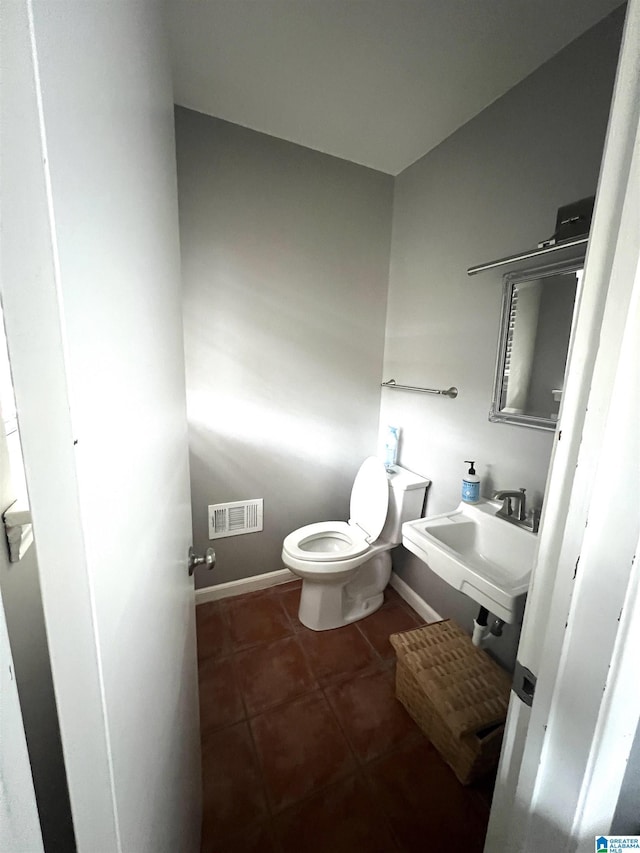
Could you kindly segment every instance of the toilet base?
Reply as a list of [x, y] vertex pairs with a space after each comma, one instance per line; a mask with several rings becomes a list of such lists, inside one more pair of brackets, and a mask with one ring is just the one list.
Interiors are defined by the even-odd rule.
[[388, 584], [391, 574], [391, 557], [388, 550], [377, 554], [360, 567], [346, 582], [318, 582], [307, 578], [303, 579], [298, 617], [301, 623], [311, 630], [320, 631], [338, 628], [367, 617], [379, 609], [384, 601], [384, 589]]
[[308, 581], [303, 581], [298, 617], [301, 623], [311, 630], [320, 631], [339, 628], [370, 615], [382, 606], [384, 599], [383, 592], [363, 601], [353, 602], [354, 606], [348, 607], [346, 613], [343, 608], [344, 586], [325, 586]]

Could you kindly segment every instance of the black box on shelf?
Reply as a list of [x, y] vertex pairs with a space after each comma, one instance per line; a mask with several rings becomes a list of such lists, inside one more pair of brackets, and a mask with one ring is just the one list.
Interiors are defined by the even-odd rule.
[[558, 208], [554, 237], [557, 244], [589, 235], [594, 205], [595, 197], [592, 196]]

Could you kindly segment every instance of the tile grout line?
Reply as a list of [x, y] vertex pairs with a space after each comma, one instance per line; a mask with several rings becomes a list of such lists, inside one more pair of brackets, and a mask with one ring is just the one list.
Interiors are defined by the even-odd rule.
[[293, 633], [267, 643], [259, 642], [247, 647], [242, 648], [217, 657], [211, 656], [201, 659], [199, 664], [205, 665], [211, 661], [215, 662], [230, 661], [233, 667], [234, 674], [237, 674], [238, 658], [242, 655], [261, 647], [268, 647], [287, 640], [294, 640], [303, 657], [309, 673], [314, 682], [314, 686], [254, 712], [249, 712], [240, 677], [235, 679], [240, 696], [244, 711], [244, 716], [240, 717], [235, 720], [216, 727], [212, 732], [217, 732], [243, 721], [248, 721], [311, 693], [321, 690], [322, 686], [314, 671], [304, 647], [299, 638], [299, 634]]
[[[272, 705], [268, 706], [253, 714], [249, 714], [245, 704], [245, 709], [247, 713], [247, 721], [251, 720], [264, 713], [269, 712], [286, 704], [321, 689], [321, 685], [309, 660], [304, 647], [299, 638], [299, 633], [295, 631], [295, 627], [282, 601], [279, 601], [280, 606], [291, 629], [292, 633], [270, 643], [260, 643], [240, 651], [247, 651], [258, 646], [267, 646], [274, 645], [285, 640], [293, 640], [303, 656], [308, 671], [314, 681], [315, 686], [308, 690], [304, 690]], [[280, 596], [281, 598], [281, 593], [277, 593], [270, 589], [266, 594], [273, 597]], [[244, 695], [240, 686], [241, 693], [244, 703]]]
[[[321, 785], [300, 799], [292, 803], [276, 813], [276, 816], [284, 813], [290, 809], [295, 808], [332, 789], [344, 783], [350, 779], [354, 778], [362, 782], [369, 801], [372, 806], [376, 807], [377, 803], [372, 795], [371, 787], [361, 767], [357, 766], [353, 771], [325, 785]], [[385, 810], [380, 807], [377, 813], [382, 813], [384, 825], [389, 829], [392, 839], [398, 848], [397, 853], [403, 853], [403, 849], [397, 840], [396, 836], [388, 820]]]
[[[276, 827], [276, 819], [290, 809], [297, 808], [333, 787], [345, 782], [349, 778], [358, 774], [359, 770], [359, 765], [348, 740], [345, 735], [345, 741], [350, 752], [355, 759], [354, 769], [345, 773], [332, 781], [314, 788], [302, 797], [279, 809], [275, 809], [272, 805], [270, 798], [266, 796], [267, 807], [269, 812], [269, 817], [273, 830], [273, 834], [279, 849], [282, 850]], [[258, 758], [258, 763], [264, 779], [263, 769], [261, 763]], [[316, 692], [323, 694], [322, 688], [318, 688]], [[333, 713], [330, 703], [326, 700], [331, 712]], [[265, 794], [269, 793], [265, 783]], [[338, 723], [339, 730], [342, 734], [342, 730]], [[253, 743], [253, 733], [251, 730], [252, 741]]]
[[339, 731], [343, 736], [355, 763], [356, 768], [359, 768], [360, 764], [358, 757], [349, 737], [341, 724], [337, 714], [325, 691], [325, 687], [321, 687], [321, 692]]
[[[360, 759], [346, 731], [343, 727], [337, 714], [329, 698], [325, 692], [325, 688], [321, 689], [332, 712], [340, 730], [344, 736], [354, 756], [358, 769], [363, 771], [369, 766], [377, 761], [388, 757], [414, 741], [418, 744], [423, 739], [428, 740], [422, 731], [416, 725], [416, 731], [411, 733], [398, 744], [392, 746], [380, 753], [369, 759]], [[351, 680], [355, 680], [363, 676], [357, 674]], [[385, 670], [379, 670], [378, 673], [367, 673], [367, 675], [377, 674]], [[327, 689], [337, 685], [326, 685]], [[344, 681], [340, 686], [348, 682]]]
[[[216, 657], [210, 656], [199, 661], [199, 667], [211, 660], [229, 660], [244, 713], [243, 718], [212, 730], [217, 733], [240, 723], [247, 723], [253, 757], [259, 773], [259, 779], [267, 813], [265, 819], [256, 823], [256, 827], [264, 825], [277, 849], [282, 853], [282, 846], [276, 828], [276, 818], [290, 809], [295, 808], [328, 790], [354, 777], [362, 783], [369, 803], [376, 810], [382, 813], [382, 820], [397, 850], [401, 853], [405, 849], [393, 829], [385, 809], [378, 803], [368, 771], [371, 766], [413, 744], [414, 734], [369, 760], [361, 760], [328, 695], [328, 691], [368, 675], [389, 671], [394, 662], [382, 656], [360, 627], [359, 620], [354, 625], [358, 633], [373, 654], [370, 665], [329, 683], [322, 683], [316, 674], [301, 636], [283, 601], [284, 591], [274, 588], [264, 592], [265, 596], [277, 598], [280, 611], [291, 632], [280, 638], [266, 643], [256, 642], [245, 648], [236, 649], [232, 641], [230, 608], [220, 607], [223, 622], [226, 629], [228, 653]], [[316, 692], [320, 695], [328, 707], [332, 718], [346, 744], [354, 763], [354, 768], [331, 782], [313, 789], [302, 798], [276, 810], [270, 800], [264, 769], [258, 753], [251, 721], [264, 714]], [[285, 639], [293, 639], [314, 682], [315, 686], [250, 715], [238, 671], [238, 658], [243, 653], [262, 646], [273, 645]], [[400, 600], [391, 602], [396, 606], [400, 605], [417, 623], [422, 624], [412, 608]], [[415, 745], [419, 743], [418, 734], [425, 738], [418, 730], [415, 734]], [[474, 811], [478, 811], [480, 803], [475, 804]]]
[[[279, 852], [282, 848], [276, 826], [276, 817], [288, 809], [303, 803], [335, 784], [343, 781], [349, 777], [352, 773], [347, 773], [339, 779], [327, 785], [316, 788], [300, 799], [293, 802], [281, 809], [276, 810], [270, 799], [264, 768], [259, 756], [252, 726], [251, 720], [284, 705], [316, 692], [324, 697], [332, 714], [333, 710], [324, 696], [324, 692], [307, 655], [304, 645], [300, 642], [292, 620], [281, 599], [281, 594], [270, 591], [267, 595], [280, 598], [278, 603], [291, 630], [291, 634], [272, 642], [279, 642], [284, 639], [293, 639], [300, 650], [310, 673], [316, 685], [313, 689], [291, 697], [286, 700], [250, 716], [246, 704], [244, 694], [240, 686], [240, 692], [246, 716], [245, 721], [248, 727], [255, 760], [259, 771], [268, 814], [268, 820], [272, 833], [272, 838]], [[350, 742], [345, 738], [348, 748], [353, 753]], [[257, 643], [253, 647], [261, 645], [271, 645]], [[356, 768], [358, 767], [356, 757]]]
[[302, 803], [321, 793], [334, 785], [340, 784], [353, 775], [357, 775], [359, 771], [359, 765], [358, 758], [352, 745], [346, 733], [343, 729], [337, 716], [326, 694], [325, 690], [328, 685], [323, 685], [318, 677], [307, 652], [304, 643], [300, 642], [299, 645], [308, 667], [318, 685], [320, 693], [324, 699], [335, 722], [339, 731], [343, 737], [351, 755], [354, 760], [354, 771], [347, 773], [342, 777], [325, 786], [316, 789], [297, 802]]
[[[241, 690], [243, 705], [247, 714], [246, 721], [248, 725], [254, 752], [261, 775], [269, 817], [274, 829], [274, 834], [279, 847], [279, 840], [275, 831], [275, 817], [288, 809], [303, 803], [334, 785], [344, 781], [352, 775], [356, 775], [360, 768], [360, 763], [350, 740], [341, 725], [310, 660], [304, 645], [299, 639], [293, 622], [281, 599], [279, 604], [292, 630], [291, 636], [301, 651], [309, 672], [313, 678], [317, 686], [311, 690], [298, 695], [249, 717], [244, 698]], [[262, 764], [259, 758], [250, 720], [262, 714], [314, 692], [322, 696], [339, 731], [343, 737], [354, 762], [354, 770], [345, 774], [332, 782], [316, 788], [300, 799], [277, 811], [273, 807], [268, 792]], [[270, 593], [270, 595], [278, 595], [278, 593]]]
[[[366, 771], [368, 766], [384, 759], [395, 752], [400, 751], [401, 747], [394, 747], [368, 761], [361, 761], [347, 733], [344, 729], [325, 691], [334, 685], [322, 685], [321, 689], [335, 720], [351, 751], [356, 763], [356, 770], [355, 774], [362, 781], [370, 803], [374, 808], [378, 807], [378, 812], [382, 814], [383, 822], [388, 831], [397, 849], [397, 853], [403, 853], [404, 848], [394, 830], [386, 811], [378, 802]], [[378, 651], [358, 624], [361, 620], [357, 620], [354, 624], [355, 628], [373, 653], [379, 666], [383, 668], [378, 671], [383, 671], [387, 661]], [[353, 674], [350, 679], [346, 679], [341, 684], [360, 676], [360, 674]], [[409, 608], [411, 615], [415, 617], [413, 611]], [[416, 737], [416, 743], [420, 742]]]
[[260, 775], [261, 784], [267, 811], [267, 821], [270, 826], [272, 838], [275, 842], [278, 852], [282, 850], [276, 830], [272, 806], [269, 795], [264, 769], [258, 753], [257, 747], [253, 730], [248, 718], [246, 722], [253, 751], [254, 759]]
[[400, 844], [386, 811], [377, 801], [366, 771], [367, 766], [380, 759], [381, 760], [392, 753], [397, 750], [389, 750], [383, 754], [367, 761], [361, 761], [347, 733], [344, 729], [336, 712], [329, 698], [325, 693], [325, 687], [322, 691], [335, 720], [349, 747], [355, 760], [356, 769], [353, 775], [361, 781], [370, 804], [378, 813], [382, 815], [383, 822], [397, 848], [398, 853], [402, 853], [403, 849]]
[[[275, 828], [272, 810], [267, 788], [264, 770], [258, 754], [257, 748], [240, 679], [237, 675], [236, 664], [234, 658], [242, 651], [237, 649], [233, 650], [233, 639], [231, 633], [230, 615], [227, 607], [219, 606], [227, 631], [227, 638], [231, 650], [229, 656], [233, 670], [233, 674], [244, 712], [243, 718], [228, 725], [220, 727], [215, 730], [216, 733], [241, 723], [245, 724], [248, 731], [250, 744], [255, 764], [259, 774], [260, 785], [266, 808], [266, 817], [264, 823], [269, 825], [272, 838], [276, 845], [277, 853], [283, 853]], [[255, 826], [259, 826], [259, 820]]]
[[[248, 729], [251, 745], [256, 766], [260, 775], [261, 786], [267, 811], [267, 818], [272, 830], [272, 834], [277, 846], [281, 851], [281, 847], [275, 831], [274, 817], [267, 784], [264, 768], [258, 752], [256, 741], [248, 712], [247, 704], [245, 698], [240, 679], [237, 677], [237, 683], [245, 713], [244, 721]], [[238, 655], [241, 651], [247, 651], [247, 649], [235, 650]], [[236, 674], [235, 661], [234, 664], [234, 674]], [[289, 623], [287, 615], [285, 611], [285, 617]]]
[[361, 775], [364, 787], [372, 805], [382, 817], [384, 824], [388, 830], [397, 850], [397, 853], [405, 853], [405, 849], [400, 840], [394, 828], [390, 818], [384, 806], [379, 802], [375, 792], [374, 785], [363, 767]]
[[[326, 698], [325, 688], [330, 688], [370, 673], [370, 671], [387, 671], [392, 668], [394, 661], [381, 655], [356, 622], [352, 623], [374, 656], [371, 664], [357, 671], [340, 675], [326, 683], [318, 677], [304, 645], [300, 638], [301, 632], [297, 632], [283, 603], [279, 602], [280, 606], [293, 633], [268, 642], [256, 642], [249, 645], [235, 648], [230, 633], [230, 620], [228, 611], [222, 614], [227, 631], [230, 647], [227, 652], [220, 655], [208, 655], [197, 663], [205, 665], [211, 661], [220, 662], [227, 660], [231, 662], [235, 677], [237, 673], [237, 659], [240, 655], [262, 647], [274, 645], [287, 639], [293, 639], [303, 655], [308, 671], [314, 680], [316, 686], [250, 714], [240, 680], [237, 676], [235, 679], [245, 715], [232, 722], [217, 727], [213, 731], [219, 731], [242, 721], [248, 721], [260, 715], [317, 690], [321, 690]], [[274, 587], [267, 590], [244, 594], [254, 596], [260, 594], [271, 597], [282, 595]], [[233, 597], [237, 599], [245, 597], [241, 595]], [[212, 602], [217, 605], [221, 602]]]
[[360, 635], [365, 641], [379, 660], [384, 664], [384, 658], [380, 654], [373, 644], [366, 635], [361, 629], [357, 623], [351, 623], [354, 624]]

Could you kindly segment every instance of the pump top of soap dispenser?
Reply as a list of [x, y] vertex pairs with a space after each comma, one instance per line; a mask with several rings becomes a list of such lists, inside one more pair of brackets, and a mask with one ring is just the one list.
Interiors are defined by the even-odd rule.
[[475, 466], [475, 461], [465, 460], [465, 464], [469, 464], [470, 466], [468, 473], [472, 475], [476, 475]]

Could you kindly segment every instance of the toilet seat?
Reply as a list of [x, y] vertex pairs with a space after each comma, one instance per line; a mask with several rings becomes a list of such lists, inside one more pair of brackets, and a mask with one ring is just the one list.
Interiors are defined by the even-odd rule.
[[283, 544], [283, 549], [294, 559], [313, 562], [338, 561], [352, 558], [361, 554], [367, 550], [369, 546], [365, 532], [356, 525], [338, 521], [316, 523], [305, 526], [293, 532], [286, 537]]
[[333, 562], [338, 563], [363, 555], [382, 532], [388, 512], [389, 494], [388, 474], [381, 461], [375, 457], [368, 457], [362, 464], [355, 478], [351, 493], [349, 522], [338, 521], [320, 522], [297, 529], [286, 537], [283, 544], [283, 551], [295, 560], [313, 563]]

